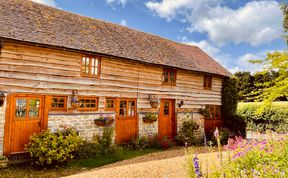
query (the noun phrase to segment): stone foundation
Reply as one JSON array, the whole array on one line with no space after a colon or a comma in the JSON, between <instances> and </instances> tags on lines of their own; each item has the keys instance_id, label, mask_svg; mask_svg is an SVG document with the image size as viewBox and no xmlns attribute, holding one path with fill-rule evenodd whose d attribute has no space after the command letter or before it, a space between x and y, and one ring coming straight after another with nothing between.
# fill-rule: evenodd
<instances>
[{"instance_id":1,"label":"stone foundation","mask_svg":"<svg viewBox=\"0 0 288 178\"><path fill-rule=\"evenodd\" d=\"M6 105L6 103L7 99L4 101L4 105L2 106L0 106L0 156L4 155L3 154L4 134L5 117Z\"/></svg>"},{"instance_id":2,"label":"stone foundation","mask_svg":"<svg viewBox=\"0 0 288 178\"><path fill-rule=\"evenodd\" d=\"M96 119L102 116L105 117L111 117L115 118L115 113L108 113L110 114L105 113L101 113L91 114L87 113L82 113L80 114L72 114L66 115L68 114L62 115L54 114L50 114L48 120L48 127L52 132L58 129L69 127L72 127L79 131L79 135L83 137L83 138L87 140L91 140L92 139L94 135L99 135L101 136L103 132L105 127L110 127L115 128L115 119L112 125L108 126L99 126L94 123L94 119Z\"/></svg>"},{"instance_id":3,"label":"stone foundation","mask_svg":"<svg viewBox=\"0 0 288 178\"><path fill-rule=\"evenodd\" d=\"M186 112L179 112L181 113L177 113L177 132L179 132L181 130L183 122L187 121L192 120L199 126L198 130L195 131L195 137L198 138L202 138L204 135L204 119L203 115L199 114L200 113Z\"/></svg>"},{"instance_id":4,"label":"stone foundation","mask_svg":"<svg viewBox=\"0 0 288 178\"><path fill-rule=\"evenodd\" d=\"M139 125L139 135L140 137L143 136L153 135L158 134L158 119L157 120L157 121L150 123L145 123L143 122L143 118L145 115L145 113L139 113L139 123L138 121ZM158 114L157 113L157 118L158 118Z\"/></svg>"}]
</instances>

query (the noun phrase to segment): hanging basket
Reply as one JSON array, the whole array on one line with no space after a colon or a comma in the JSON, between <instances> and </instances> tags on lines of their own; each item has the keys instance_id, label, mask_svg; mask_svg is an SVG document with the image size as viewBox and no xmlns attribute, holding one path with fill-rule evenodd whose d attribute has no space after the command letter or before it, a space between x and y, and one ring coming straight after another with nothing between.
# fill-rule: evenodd
<instances>
[{"instance_id":1,"label":"hanging basket","mask_svg":"<svg viewBox=\"0 0 288 178\"><path fill-rule=\"evenodd\" d=\"M157 119L157 114L155 113L146 113L144 117L143 118L143 122L146 123L152 123L156 121L157 121L158 117Z\"/></svg>"},{"instance_id":2,"label":"hanging basket","mask_svg":"<svg viewBox=\"0 0 288 178\"><path fill-rule=\"evenodd\" d=\"M94 119L95 124L98 126L109 126L113 124L114 120L114 118L108 117L101 117L97 119Z\"/></svg>"}]
</instances>

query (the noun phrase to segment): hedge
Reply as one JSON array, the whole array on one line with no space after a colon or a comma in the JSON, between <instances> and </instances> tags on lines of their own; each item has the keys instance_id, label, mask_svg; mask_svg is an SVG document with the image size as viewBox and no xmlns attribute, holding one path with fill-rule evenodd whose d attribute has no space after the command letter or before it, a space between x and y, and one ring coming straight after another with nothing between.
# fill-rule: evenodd
<instances>
[{"instance_id":1,"label":"hedge","mask_svg":"<svg viewBox=\"0 0 288 178\"><path fill-rule=\"evenodd\" d=\"M259 103L255 102L256 103L240 103L238 104L237 113L238 115L242 116L247 124L247 129L254 131L264 132L267 130L271 130L280 133L288 133L288 102L274 102L270 108L265 108L263 112L258 112L258 108L263 104Z\"/></svg>"}]
</instances>

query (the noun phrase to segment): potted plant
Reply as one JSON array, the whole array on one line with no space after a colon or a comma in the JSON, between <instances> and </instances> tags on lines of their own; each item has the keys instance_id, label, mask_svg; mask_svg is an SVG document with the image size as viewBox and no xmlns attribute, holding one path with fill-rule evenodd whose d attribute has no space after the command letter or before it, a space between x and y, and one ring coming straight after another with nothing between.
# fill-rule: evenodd
<instances>
[{"instance_id":1,"label":"potted plant","mask_svg":"<svg viewBox=\"0 0 288 178\"><path fill-rule=\"evenodd\" d=\"M9 167L8 166L8 159L4 156L0 156L0 169L3 168Z\"/></svg>"},{"instance_id":2,"label":"potted plant","mask_svg":"<svg viewBox=\"0 0 288 178\"><path fill-rule=\"evenodd\" d=\"M148 112L148 114L147 112L143 118L143 122L146 123L151 123L157 121L157 117L158 119L157 114L157 113Z\"/></svg>"},{"instance_id":3,"label":"potted plant","mask_svg":"<svg viewBox=\"0 0 288 178\"><path fill-rule=\"evenodd\" d=\"M114 118L112 117L106 117L100 116L99 118L95 119L94 120L95 124L99 126L107 126L111 125L114 121Z\"/></svg>"}]
</instances>

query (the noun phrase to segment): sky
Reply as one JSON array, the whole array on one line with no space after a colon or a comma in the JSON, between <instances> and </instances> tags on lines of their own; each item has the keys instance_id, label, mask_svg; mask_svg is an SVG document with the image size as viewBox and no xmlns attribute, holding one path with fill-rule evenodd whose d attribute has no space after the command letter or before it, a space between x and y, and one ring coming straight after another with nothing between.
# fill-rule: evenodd
<instances>
[{"instance_id":1,"label":"sky","mask_svg":"<svg viewBox=\"0 0 288 178\"><path fill-rule=\"evenodd\" d=\"M282 27L283 16L279 6L280 3L288 3L288 0L204 0L32 0L40 3L60 9L78 14L95 18L125 26L137 30L153 34L178 42L198 46L226 68L232 73L239 71L247 71L254 72L261 69L260 65L250 63L249 60L265 58L267 52L280 51L287 49L287 46L283 38L284 33Z\"/></svg>"}]
</instances>

